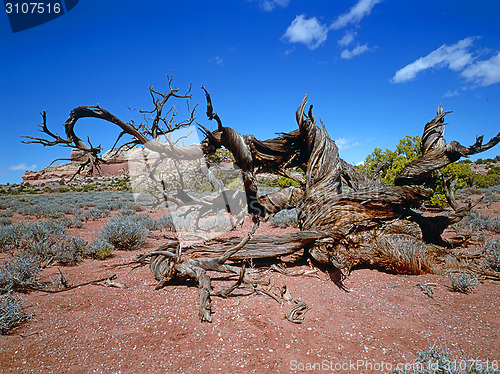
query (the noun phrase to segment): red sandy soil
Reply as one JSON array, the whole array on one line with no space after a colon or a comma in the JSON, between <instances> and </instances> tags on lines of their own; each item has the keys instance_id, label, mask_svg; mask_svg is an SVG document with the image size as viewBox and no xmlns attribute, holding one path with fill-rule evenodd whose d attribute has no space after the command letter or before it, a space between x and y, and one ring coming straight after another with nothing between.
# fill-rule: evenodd
<instances>
[{"instance_id":1,"label":"red sandy soil","mask_svg":"<svg viewBox=\"0 0 500 374\"><path fill-rule=\"evenodd\" d=\"M124 289L97 285L87 285L59 293L33 292L23 295L34 318L0 339L0 371L7 373L147 373L270 373L311 372L305 369L317 368L313 372L358 373L391 372L397 365L412 362L418 350L427 349L434 345L445 347L457 358L500 360L499 337L500 290L498 282L487 280L478 285L472 294L453 293L449 289L450 280L444 275L407 276L390 274L371 269L356 269L345 282L348 292L342 291L321 272L318 277L295 277L273 272L266 275L274 286L287 286L293 298L301 298L310 308L301 324L295 324L283 318L293 305L281 305L269 297L253 294L249 288L239 288L229 299L213 298L213 323L200 323L198 316L198 292L195 284L177 284L155 291L156 282L148 267L115 266L133 261L138 254L150 252L159 243L151 239L147 248L130 252L117 251L113 258L104 261L86 260L75 267L59 267L71 286L116 274L115 281L128 286ZM107 220L86 223L81 230L70 230L69 234L89 239ZM212 273L214 289L225 287L235 281ZM41 274L45 282L58 278L58 268L50 267ZM285 233L292 231L272 229L264 222L256 234ZM434 298L427 297L418 286L418 284L433 283ZM308 269L307 264L290 270ZM246 233L246 225L238 233Z\"/></svg>"}]
</instances>

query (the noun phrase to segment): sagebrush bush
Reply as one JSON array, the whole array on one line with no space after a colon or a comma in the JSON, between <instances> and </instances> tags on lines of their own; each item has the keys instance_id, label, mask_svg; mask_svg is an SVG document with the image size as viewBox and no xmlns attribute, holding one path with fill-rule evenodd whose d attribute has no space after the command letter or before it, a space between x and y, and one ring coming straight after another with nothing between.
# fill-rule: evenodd
<instances>
[{"instance_id":1,"label":"sagebrush bush","mask_svg":"<svg viewBox=\"0 0 500 374\"><path fill-rule=\"evenodd\" d=\"M229 231L232 227L232 223L230 217L226 215L217 214L217 215L204 219L197 224L199 228L205 231L217 232L218 231Z\"/></svg>"},{"instance_id":2,"label":"sagebrush bush","mask_svg":"<svg viewBox=\"0 0 500 374\"><path fill-rule=\"evenodd\" d=\"M133 250L145 243L148 233L148 229L140 221L130 217L115 217L106 224L99 235L100 238L112 244L114 248L122 250Z\"/></svg>"},{"instance_id":3,"label":"sagebrush bush","mask_svg":"<svg viewBox=\"0 0 500 374\"><path fill-rule=\"evenodd\" d=\"M46 221L40 221L34 223L26 224L24 229L22 229L24 235L23 239L29 242L42 242L46 241L51 242L57 242L60 238L65 235L65 227L61 223L51 220Z\"/></svg>"},{"instance_id":4,"label":"sagebrush bush","mask_svg":"<svg viewBox=\"0 0 500 374\"><path fill-rule=\"evenodd\" d=\"M432 346L427 350L422 350L418 352L418 357L412 362L405 364L403 369L394 369L393 374L494 374L498 373L498 366L496 361L472 359L462 356L458 358L452 356L446 349L441 347Z\"/></svg>"},{"instance_id":5,"label":"sagebrush bush","mask_svg":"<svg viewBox=\"0 0 500 374\"><path fill-rule=\"evenodd\" d=\"M0 217L12 217L13 215L13 214L12 210L8 209L9 210L0 210Z\"/></svg>"},{"instance_id":6,"label":"sagebrush bush","mask_svg":"<svg viewBox=\"0 0 500 374\"><path fill-rule=\"evenodd\" d=\"M486 260L489 267L494 270L500 272L500 238L498 237L488 242L487 242L483 248L486 254Z\"/></svg>"},{"instance_id":7,"label":"sagebrush bush","mask_svg":"<svg viewBox=\"0 0 500 374\"><path fill-rule=\"evenodd\" d=\"M269 221L270 225L274 227L279 227L283 228L290 227L298 227L297 213L296 209L292 209L288 210L283 210L269 217Z\"/></svg>"},{"instance_id":8,"label":"sagebrush bush","mask_svg":"<svg viewBox=\"0 0 500 374\"><path fill-rule=\"evenodd\" d=\"M156 220L158 228L161 230L174 231L175 231L175 227L173 219L171 214L165 214Z\"/></svg>"},{"instance_id":9,"label":"sagebrush bush","mask_svg":"<svg viewBox=\"0 0 500 374\"><path fill-rule=\"evenodd\" d=\"M5 226L0 226L0 252L4 252L12 249L20 247L26 236L28 231L28 225L22 222L16 225L13 224Z\"/></svg>"},{"instance_id":10,"label":"sagebrush bush","mask_svg":"<svg viewBox=\"0 0 500 374\"><path fill-rule=\"evenodd\" d=\"M11 291L0 296L0 334L6 334L14 327L18 325L22 322L31 319L33 315L24 313L25 305L24 301L18 296L13 294Z\"/></svg>"},{"instance_id":11,"label":"sagebrush bush","mask_svg":"<svg viewBox=\"0 0 500 374\"><path fill-rule=\"evenodd\" d=\"M0 217L0 226L7 226L12 224L12 220L10 218L4 217Z\"/></svg>"},{"instance_id":12,"label":"sagebrush bush","mask_svg":"<svg viewBox=\"0 0 500 374\"><path fill-rule=\"evenodd\" d=\"M88 243L84 240L80 238L70 237L66 237L65 239L57 243L50 250L51 260L56 263L63 265L75 265L83 259Z\"/></svg>"},{"instance_id":13,"label":"sagebrush bush","mask_svg":"<svg viewBox=\"0 0 500 374\"><path fill-rule=\"evenodd\" d=\"M0 294L14 290L21 290L39 287L40 283L37 276L41 269L39 260L33 257L29 257L22 255L18 255L4 261L0 266Z\"/></svg>"},{"instance_id":14,"label":"sagebrush bush","mask_svg":"<svg viewBox=\"0 0 500 374\"><path fill-rule=\"evenodd\" d=\"M128 207L120 210L119 213L122 216L130 216L136 214L136 212L135 210Z\"/></svg>"},{"instance_id":15,"label":"sagebrush bush","mask_svg":"<svg viewBox=\"0 0 500 374\"><path fill-rule=\"evenodd\" d=\"M129 219L138 223L144 227L149 230L155 230L159 229L159 227L157 221L148 215L146 214L135 214L130 216Z\"/></svg>"},{"instance_id":16,"label":"sagebrush bush","mask_svg":"<svg viewBox=\"0 0 500 374\"><path fill-rule=\"evenodd\" d=\"M453 225L453 227L459 229L463 229L471 233L477 233L485 230L496 233L500 233L500 217L492 218L481 214L475 210L472 210L471 213L459 222Z\"/></svg>"},{"instance_id":17,"label":"sagebrush bush","mask_svg":"<svg viewBox=\"0 0 500 374\"><path fill-rule=\"evenodd\" d=\"M478 283L478 279L477 276L468 273L460 269L457 277L450 273L449 272L448 276L451 282L451 286L450 289L455 292L468 293L472 292Z\"/></svg>"}]
</instances>

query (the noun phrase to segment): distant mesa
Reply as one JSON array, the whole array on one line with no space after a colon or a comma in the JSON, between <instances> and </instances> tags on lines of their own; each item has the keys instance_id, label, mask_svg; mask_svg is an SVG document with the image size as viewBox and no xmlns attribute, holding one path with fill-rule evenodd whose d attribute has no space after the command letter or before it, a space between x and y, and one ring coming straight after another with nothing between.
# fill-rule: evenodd
<instances>
[{"instance_id":1,"label":"distant mesa","mask_svg":"<svg viewBox=\"0 0 500 374\"><path fill-rule=\"evenodd\" d=\"M39 171L27 171L22 175L23 183L28 183L32 185L56 181L63 179L69 179L73 177L80 167L80 164L86 160L85 152L77 149L72 149L70 157L70 162L65 164L51 165ZM107 162L100 165L100 175L105 177L120 176L128 173L128 160L132 151L123 151L109 150L100 157ZM89 167L84 168L75 178L84 178L89 171ZM98 175L96 171L93 175Z\"/></svg>"}]
</instances>

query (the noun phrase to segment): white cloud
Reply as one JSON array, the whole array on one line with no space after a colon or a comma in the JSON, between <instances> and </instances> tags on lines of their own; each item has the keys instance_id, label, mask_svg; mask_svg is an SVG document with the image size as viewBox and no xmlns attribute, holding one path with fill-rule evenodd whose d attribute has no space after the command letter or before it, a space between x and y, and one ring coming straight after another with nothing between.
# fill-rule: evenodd
<instances>
[{"instance_id":1,"label":"white cloud","mask_svg":"<svg viewBox=\"0 0 500 374\"><path fill-rule=\"evenodd\" d=\"M9 170L16 171L25 171L37 169L38 165L32 164L33 165L28 165L25 163L21 163L16 165L11 165L9 168Z\"/></svg>"},{"instance_id":2,"label":"white cloud","mask_svg":"<svg viewBox=\"0 0 500 374\"><path fill-rule=\"evenodd\" d=\"M414 79L419 72L435 67L447 67L455 71L463 70L465 67L473 62L473 58L469 50L473 42L477 38L473 37L468 37L452 45L443 45L425 56L420 58L397 71L391 81L395 83L400 83L409 81ZM470 75L474 75L472 71Z\"/></svg>"},{"instance_id":3,"label":"white cloud","mask_svg":"<svg viewBox=\"0 0 500 374\"><path fill-rule=\"evenodd\" d=\"M343 138L336 139L335 142L339 150L345 150L359 145L359 143L357 142L352 143L352 140L348 139L349 138L341 137Z\"/></svg>"},{"instance_id":4,"label":"white cloud","mask_svg":"<svg viewBox=\"0 0 500 374\"><path fill-rule=\"evenodd\" d=\"M264 11L265 12L270 12L274 10L275 8L279 7L284 8L288 6L290 1L291 0L257 0L259 4L260 9ZM252 1L257 1L255 0L254 0Z\"/></svg>"},{"instance_id":5,"label":"white cloud","mask_svg":"<svg viewBox=\"0 0 500 374\"><path fill-rule=\"evenodd\" d=\"M480 86L488 86L500 82L500 52L494 56L487 60L479 61L471 64L464 69L461 73L461 75L474 84Z\"/></svg>"},{"instance_id":6,"label":"white cloud","mask_svg":"<svg viewBox=\"0 0 500 374\"><path fill-rule=\"evenodd\" d=\"M293 43L303 43L311 50L315 49L327 40L328 28L324 25L320 23L316 17L313 17L308 19L302 14L295 18L287 29L283 37L284 38Z\"/></svg>"},{"instance_id":7,"label":"white cloud","mask_svg":"<svg viewBox=\"0 0 500 374\"><path fill-rule=\"evenodd\" d=\"M219 56L215 56L213 59L209 59L208 62L211 63L215 63L216 65L223 66L224 62L224 60L223 58Z\"/></svg>"},{"instance_id":8,"label":"white cloud","mask_svg":"<svg viewBox=\"0 0 500 374\"><path fill-rule=\"evenodd\" d=\"M459 95L459 91L458 90L454 90L452 91L450 90L448 91L442 96L446 98L451 97L457 96Z\"/></svg>"},{"instance_id":9,"label":"white cloud","mask_svg":"<svg viewBox=\"0 0 500 374\"><path fill-rule=\"evenodd\" d=\"M354 48L350 50L346 49L344 49L341 53L341 58L346 59L351 59L354 57L364 53L370 50L370 49L367 44L363 44L365 45L358 45Z\"/></svg>"},{"instance_id":10,"label":"white cloud","mask_svg":"<svg viewBox=\"0 0 500 374\"><path fill-rule=\"evenodd\" d=\"M346 13L341 15L331 24L330 28L336 30L344 27L351 23L355 23L360 21L361 19L370 14L373 8L376 4L381 2L383 0L360 0Z\"/></svg>"},{"instance_id":11,"label":"white cloud","mask_svg":"<svg viewBox=\"0 0 500 374\"><path fill-rule=\"evenodd\" d=\"M338 41L339 45L344 46L344 47L352 43L355 38L357 34L356 32L352 31L347 31L342 38Z\"/></svg>"}]
</instances>

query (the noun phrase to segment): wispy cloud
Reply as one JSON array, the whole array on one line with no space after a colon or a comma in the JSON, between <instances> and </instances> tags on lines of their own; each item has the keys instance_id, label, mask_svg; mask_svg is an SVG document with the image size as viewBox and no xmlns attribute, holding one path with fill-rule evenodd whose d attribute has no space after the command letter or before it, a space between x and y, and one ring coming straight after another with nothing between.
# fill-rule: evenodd
<instances>
[{"instance_id":1,"label":"wispy cloud","mask_svg":"<svg viewBox=\"0 0 500 374\"><path fill-rule=\"evenodd\" d=\"M214 58L208 60L209 63L213 63L217 65L222 66L224 65L224 60L223 58L219 56L215 56Z\"/></svg>"},{"instance_id":2,"label":"wispy cloud","mask_svg":"<svg viewBox=\"0 0 500 374\"><path fill-rule=\"evenodd\" d=\"M298 15L288 27L282 39L292 43L301 43L306 45L309 49L313 50L317 48L327 40L328 34L331 30L339 30L351 24L359 23L365 17L370 14L374 6L383 0L359 0L356 4L345 13L337 17L330 25L321 23L316 17L307 18L304 14ZM338 44L344 48L341 53L341 58L346 59L351 59L373 49L366 44L357 43L356 47L350 49L346 47L350 45L355 41L358 32L350 30L345 32L341 39L338 40Z\"/></svg>"},{"instance_id":3,"label":"wispy cloud","mask_svg":"<svg viewBox=\"0 0 500 374\"><path fill-rule=\"evenodd\" d=\"M348 12L341 15L330 25L330 28L336 30L340 29L352 23L356 23L360 21L365 17L370 14L373 8L376 4L381 2L383 0L359 0Z\"/></svg>"},{"instance_id":4,"label":"wispy cloud","mask_svg":"<svg viewBox=\"0 0 500 374\"><path fill-rule=\"evenodd\" d=\"M348 139L349 138L341 137L343 138L336 139L335 142L339 150L345 150L359 145L358 141L353 143L352 140Z\"/></svg>"},{"instance_id":5,"label":"wispy cloud","mask_svg":"<svg viewBox=\"0 0 500 374\"><path fill-rule=\"evenodd\" d=\"M413 80L422 71L433 68L448 68L459 73L469 83L474 86L488 86L496 83L500 83L500 52L486 60L479 60L478 57L474 57L471 50L474 42L479 37L468 37L450 45L443 45L425 56L420 58L397 71L391 81L394 83L401 83ZM445 95L448 97L458 94L458 91L448 91Z\"/></svg>"},{"instance_id":6,"label":"wispy cloud","mask_svg":"<svg viewBox=\"0 0 500 374\"><path fill-rule=\"evenodd\" d=\"M496 55L487 60L479 61L475 62L466 67L460 74L467 79L471 83L478 86L488 86L500 82L500 51Z\"/></svg>"},{"instance_id":7,"label":"wispy cloud","mask_svg":"<svg viewBox=\"0 0 500 374\"><path fill-rule=\"evenodd\" d=\"M345 47L346 46L347 46L353 42L357 34L357 33L353 31L349 31L344 34L344 35L338 42L338 44Z\"/></svg>"},{"instance_id":8,"label":"wispy cloud","mask_svg":"<svg viewBox=\"0 0 500 374\"><path fill-rule=\"evenodd\" d=\"M330 25L321 23L316 17L306 18L304 14L298 15L291 23L282 37L282 39L292 43L301 43L306 45L309 49L313 50L317 48L327 40L328 34L331 30L339 30L351 24L359 23L365 17L370 14L374 6L383 0L359 0L356 4L345 13L337 17ZM366 44L362 44L358 43L356 47L351 49L345 48L353 43L357 35L357 31L347 31L337 43L345 49L341 53L341 58L346 59L351 59L372 49Z\"/></svg>"},{"instance_id":9,"label":"wispy cloud","mask_svg":"<svg viewBox=\"0 0 500 374\"><path fill-rule=\"evenodd\" d=\"M451 97L457 96L459 95L459 91L457 90L450 90L448 91L442 96L446 98Z\"/></svg>"},{"instance_id":10,"label":"wispy cloud","mask_svg":"<svg viewBox=\"0 0 500 374\"><path fill-rule=\"evenodd\" d=\"M288 6L290 2L290 0L249 0L252 1L257 1L261 10L265 12L269 12L273 11L276 7L284 8Z\"/></svg>"},{"instance_id":11,"label":"wispy cloud","mask_svg":"<svg viewBox=\"0 0 500 374\"><path fill-rule=\"evenodd\" d=\"M356 47L350 50L348 49L344 49L341 53L341 58L346 59L351 59L366 52L370 51L370 49L367 44L361 45L358 44Z\"/></svg>"},{"instance_id":12,"label":"wispy cloud","mask_svg":"<svg viewBox=\"0 0 500 374\"><path fill-rule=\"evenodd\" d=\"M283 36L283 38L292 43L301 43L306 45L309 49L313 50L317 48L326 41L328 33L328 27L320 23L316 17L306 18L304 14L300 14L294 19Z\"/></svg>"},{"instance_id":13,"label":"wispy cloud","mask_svg":"<svg viewBox=\"0 0 500 374\"><path fill-rule=\"evenodd\" d=\"M415 79L418 73L431 68L438 67L447 67L455 71L459 71L464 69L466 65L472 63L473 57L469 50L476 38L474 37L467 37L452 45L443 45L438 48L427 55L419 58L415 61L398 70L392 79L392 83L403 83Z\"/></svg>"},{"instance_id":14,"label":"wispy cloud","mask_svg":"<svg viewBox=\"0 0 500 374\"><path fill-rule=\"evenodd\" d=\"M37 168L39 166L35 164L29 165L28 165L25 163L19 163L21 164L11 165L9 168L9 170L16 171L22 171L33 170Z\"/></svg>"}]
</instances>

